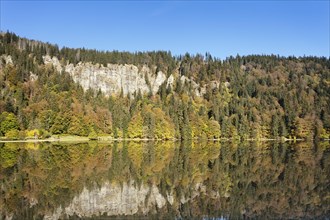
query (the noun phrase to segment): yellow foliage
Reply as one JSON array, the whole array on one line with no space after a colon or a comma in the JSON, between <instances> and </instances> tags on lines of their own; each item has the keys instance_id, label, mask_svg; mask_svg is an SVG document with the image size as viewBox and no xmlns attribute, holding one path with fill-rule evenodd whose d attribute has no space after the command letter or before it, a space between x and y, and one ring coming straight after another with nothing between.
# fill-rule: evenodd
<instances>
[{"instance_id":1,"label":"yellow foliage","mask_svg":"<svg viewBox=\"0 0 330 220\"><path fill-rule=\"evenodd\" d=\"M26 138L30 139L33 138L38 138L40 135L40 131L38 129L35 129L31 130L27 130L26 133Z\"/></svg>"},{"instance_id":2,"label":"yellow foliage","mask_svg":"<svg viewBox=\"0 0 330 220\"><path fill-rule=\"evenodd\" d=\"M213 138L217 139L220 138L221 133L220 130L220 126L218 122L214 120L210 119L209 121L208 119L208 128L207 137L210 139L215 139Z\"/></svg>"},{"instance_id":3,"label":"yellow foliage","mask_svg":"<svg viewBox=\"0 0 330 220\"><path fill-rule=\"evenodd\" d=\"M131 138L143 138L143 119L140 112L137 112L137 114L135 114L129 124L128 129L128 137Z\"/></svg>"},{"instance_id":4,"label":"yellow foliage","mask_svg":"<svg viewBox=\"0 0 330 220\"><path fill-rule=\"evenodd\" d=\"M195 115L191 115L191 122L190 120L192 132L192 137L195 138L206 139L207 137L208 129L208 125L204 122L203 118L199 117Z\"/></svg>"},{"instance_id":5,"label":"yellow foliage","mask_svg":"<svg viewBox=\"0 0 330 220\"><path fill-rule=\"evenodd\" d=\"M170 139L174 138L175 134L175 130L174 125L170 118L166 116L164 112L159 108L154 108L153 110L155 118L156 124L155 134L155 138L160 139Z\"/></svg>"},{"instance_id":6,"label":"yellow foliage","mask_svg":"<svg viewBox=\"0 0 330 220\"><path fill-rule=\"evenodd\" d=\"M321 132L320 137L322 139L329 139L330 137L330 130L327 131L327 130L323 128Z\"/></svg>"}]
</instances>

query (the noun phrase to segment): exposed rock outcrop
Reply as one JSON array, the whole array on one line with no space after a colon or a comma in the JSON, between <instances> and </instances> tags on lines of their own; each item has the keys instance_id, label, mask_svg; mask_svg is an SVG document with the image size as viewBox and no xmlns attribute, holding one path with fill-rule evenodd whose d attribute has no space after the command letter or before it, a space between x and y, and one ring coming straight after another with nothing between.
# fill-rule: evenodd
<instances>
[{"instance_id":1,"label":"exposed rock outcrop","mask_svg":"<svg viewBox=\"0 0 330 220\"><path fill-rule=\"evenodd\" d=\"M54 57L52 58L48 55L44 56L43 57L44 63L47 64L52 64L57 71L61 73L62 73L62 71L63 69L61 64L57 57Z\"/></svg>"},{"instance_id":2,"label":"exposed rock outcrop","mask_svg":"<svg viewBox=\"0 0 330 220\"><path fill-rule=\"evenodd\" d=\"M98 64L93 64L89 62L85 63L80 62L76 65L70 64L62 65L56 57L51 57L47 55L43 57L45 65L51 63L57 71L61 72L64 70L70 74L74 81L80 84L86 92L87 89L101 90L105 95L118 94L122 91L124 95L131 94L139 90L143 93L149 93L156 94L160 86L166 79L166 75L161 71L154 73L154 71L145 65L139 70L137 66L129 64L122 65L114 64L108 64L105 66Z\"/></svg>"},{"instance_id":3,"label":"exposed rock outcrop","mask_svg":"<svg viewBox=\"0 0 330 220\"><path fill-rule=\"evenodd\" d=\"M9 55L4 55L6 54L0 56L0 67L1 69L3 63L5 65L9 64L13 64L12 57Z\"/></svg>"},{"instance_id":4,"label":"exposed rock outcrop","mask_svg":"<svg viewBox=\"0 0 330 220\"><path fill-rule=\"evenodd\" d=\"M165 74L161 71L155 72L155 68L150 68L144 64L141 68L131 64L120 65L116 64L108 64L105 66L98 64L93 64L89 62L84 63L80 62L76 65L68 63L64 65L59 61L57 57L51 57L47 55L43 56L44 64L52 64L57 71L61 73L64 71L70 74L74 81L82 86L84 90L92 89L97 91L101 90L105 95L120 94L122 91L124 95L130 94L131 95L140 90L142 94L150 93L156 94L163 83L167 80L167 86L173 87L175 84L175 78L172 74L167 78ZM182 75L180 79L183 83L190 83L197 96L202 96L204 92L196 82Z\"/></svg>"}]
</instances>

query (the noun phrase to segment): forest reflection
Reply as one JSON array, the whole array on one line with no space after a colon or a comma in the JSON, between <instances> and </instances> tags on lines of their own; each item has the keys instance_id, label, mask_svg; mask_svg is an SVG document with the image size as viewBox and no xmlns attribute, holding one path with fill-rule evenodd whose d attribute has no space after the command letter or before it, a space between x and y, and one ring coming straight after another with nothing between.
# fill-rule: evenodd
<instances>
[{"instance_id":1,"label":"forest reflection","mask_svg":"<svg viewBox=\"0 0 330 220\"><path fill-rule=\"evenodd\" d=\"M1 186L0 207L0 217L16 219L51 219L75 217L93 218L109 216L132 216L136 217L145 216L152 218L184 218L223 217L228 219L253 218L276 218L280 219L305 218L323 218L330 215L330 192L329 188L330 172L330 142L311 143L247 142L239 143L223 142L117 142L104 144L95 142L73 144L63 143L0 143L0 182Z\"/></svg>"}]
</instances>

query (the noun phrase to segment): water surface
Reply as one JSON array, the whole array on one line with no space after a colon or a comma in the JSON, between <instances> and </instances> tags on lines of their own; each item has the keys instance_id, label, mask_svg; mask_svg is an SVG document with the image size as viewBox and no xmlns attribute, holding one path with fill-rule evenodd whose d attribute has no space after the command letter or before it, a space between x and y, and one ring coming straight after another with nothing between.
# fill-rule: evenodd
<instances>
[{"instance_id":1,"label":"water surface","mask_svg":"<svg viewBox=\"0 0 330 220\"><path fill-rule=\"evenodd\" d=\"M330 148L329 142L313 143L286 143L268 142L260 143L180 142L124 142L105 144L90 142L77 144L37 143L0 143L0 219L38 219L97 218L101 219L116 218L137 219L141 218L186 219L241 219L245 218L266 219L322 219L330 217Z\"/></svg>"}]
</instances>

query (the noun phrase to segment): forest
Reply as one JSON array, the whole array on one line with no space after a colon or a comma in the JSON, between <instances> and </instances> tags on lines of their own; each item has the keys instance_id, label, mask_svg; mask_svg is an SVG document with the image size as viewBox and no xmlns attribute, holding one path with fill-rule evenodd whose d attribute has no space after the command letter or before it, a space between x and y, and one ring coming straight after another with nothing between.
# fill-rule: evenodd
<instances>
[{"instance_id":1,"label":"forest","mask_svg":"<svg viewBox=\"0 0 330 220\"><path fill-rule=\"evenodd\" d=\"M113 138L138 139L224 139L243 140L252 139L256 140L269 139L330 139L330 59L325 57L284 57L277 55L254 55L229 57L223 60L217 58L208 53L202 54L189 54L174 56L168 51L135 52L99 51L82 48L74 49L19 37L13 33L0 33L0 139L48 138L52 136L65 135L87 136L94 140L101 136L109 136ZM138 66L147 65L163 71L168 76L174 74L177 78L183 76L193 80L201 86L205 86L206 90L202 97L196 96L190 83L186 81L176 80L174 87L167 87L167 80L161 85L157 94L136 92L132 95L114 94L109 95L90 89L86 91L78 84L73 81L69 73L64 72L60 73L51 65L44 64L42 55L56 56L61 61L71 63L75 65L79 62L89 62L103 64L132 64ZM10 55L12 63L8 61Z\"/></svg>"}]
</instances>

